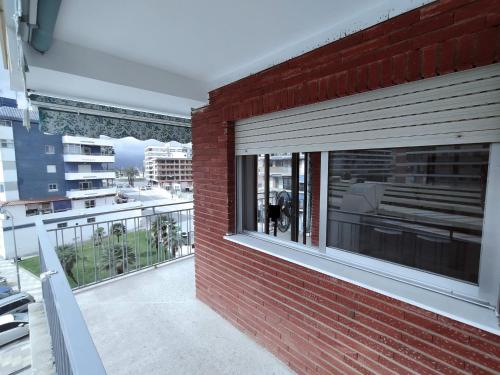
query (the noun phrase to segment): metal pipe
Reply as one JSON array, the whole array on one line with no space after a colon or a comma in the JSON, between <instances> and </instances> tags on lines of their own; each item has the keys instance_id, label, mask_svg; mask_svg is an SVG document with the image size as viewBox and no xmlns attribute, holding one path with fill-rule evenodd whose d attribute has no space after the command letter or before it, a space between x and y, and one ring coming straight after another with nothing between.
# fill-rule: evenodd
<instances>
[{"instance_id":1,"label":"metal pipe","mask_svg":"<svg viewBox=\"0 0 500 375\"><path fill-rule=\"evenodd\" d=\"M16 271L17 281L18 291L21 292L21 286L19 268L19 260L17 250L17 246L15 232L14 217L9 213L11 219L12 225L13 231L12 229L13 237L14 251L15 257L15 261Z\"/></svg>"},{"instance_id":2,"label":"metal pipe","mask_svg":"<svg viewBox=\"0 0 500 375\"><path fill-rule=\"evenodd\" d=\"M14 217L11 212L4 207L0 207L0 212L4 213L5 215L5 212L10 220L11 218L13 238L14 252L16 270L17 282L18 291L20 292L21 290L21 286L19 268L19 262L18 264L19 259L18 256L16 239L15 232L15 228Z\"/></svg>"}]
</instances>

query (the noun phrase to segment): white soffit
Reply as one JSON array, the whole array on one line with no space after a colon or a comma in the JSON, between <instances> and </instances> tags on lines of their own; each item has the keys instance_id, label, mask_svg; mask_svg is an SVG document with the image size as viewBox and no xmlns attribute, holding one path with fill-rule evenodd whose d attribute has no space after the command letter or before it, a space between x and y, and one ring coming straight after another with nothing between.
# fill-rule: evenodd
<instances>
[{"instance_id":1,"label":"white soffit","mask_svg":"<svg viewBox=\"0 0 500 375\"><path fill-rule=\"evenodd\" d=\"M54 34L54 44L46 54L42 55L32 52L28 55L28 88L49 93L57 88L57 94L114 104L123 101L134 107L143 107L148 95L138 98L136 92L124 90L119 93L112 89L113 85L145 91L165 98L149 105L156 111L189 114L191 107L199 107L207 102L208 91L284 61L325 44L430 2L430 0L366 0L362 1L340 0L319 0L312 2L281 0L236 2L228 0L201 1L197 0L176 1L172 0L72 0L62 2ZM83 83L76 88L74 82L79 78ZM93 86L93 81L101 81L101 85ZM54 71L52 75L44 74L49 70ZM9 53L14 53L9 45Z\"/></svg>"}]
</instances>

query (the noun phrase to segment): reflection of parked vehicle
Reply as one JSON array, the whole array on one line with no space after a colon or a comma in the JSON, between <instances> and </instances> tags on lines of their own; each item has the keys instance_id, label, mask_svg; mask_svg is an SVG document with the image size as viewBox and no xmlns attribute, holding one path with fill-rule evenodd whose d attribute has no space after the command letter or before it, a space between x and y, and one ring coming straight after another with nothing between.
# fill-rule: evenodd
<instances>
[{"instance_id":1,"label":"reflection of parked vehicle","mask_svg":"<svg viewBox=\"0 0 500 375\"><path fill-rule=\"evenodd\" d=\"M0 299L6 298L7 297L11 295L17 293L9 286L4 284L0 284Z\"/></svg>"},{"instance_id":2,"label":"reflection of parked vehicle","mask_svg":"<svg viewBox=\"0 0 500 375\"><path fill-rule=\"evenodd\" d=\"M9 313L13 314L14 313L27 312L28 308L28 304L34 302L34 298L28 293L20 292L22 293L17 293L9 296L0 300L0 315L3 315Z\"/></svg>"},{"instance_id":3,"label":"reflection of parked vehicle","mask_svg":"<svg viewBox=\"0 0 500 375\"><path fill-rule=\"evenodd\" d=\"M29 334L29 330L28 313L18 313L16 314L8 314L0 317L0 347L23 337L27 336Z\"/></svg>"},{"instance_id":4,"label":"reflection of parked vehicle","mask_svg":"<svg viewBox=\"0 0 500 375\"><path fill-rule=\"evenodd\" d=\"M0 285L7 285L7 281L6 277L0 276Z\"/></svg>"}]
</instances>

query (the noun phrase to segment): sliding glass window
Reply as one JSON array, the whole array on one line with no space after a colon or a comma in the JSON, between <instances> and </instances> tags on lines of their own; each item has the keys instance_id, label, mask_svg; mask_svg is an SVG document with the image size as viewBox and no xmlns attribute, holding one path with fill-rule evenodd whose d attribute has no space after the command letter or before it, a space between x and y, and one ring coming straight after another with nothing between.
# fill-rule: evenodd
<instances>
[{"instance_id":1,"label":"sliding glass window","mask_svg":"<svg viewBox=\"0 0 500 375\"><path fill-rule=\"evenodd\" d=\"M489 144L471 144L467 145L456 145L337 151L329 152L327 246L368 256L473 283L478 282L484 208L489 156Z\"/></svg>"},{"instance_id":2,"label":"sliding glass window","mask_svg":"<svg viewBox=\"0 0 500 375\"><path fill-rule=\"evenodd\" d=\"M279 239L292 241L311 246L311 208L312 188L311 184L312 166L309 153L282 153L280 154L264 154L243 157L244 191L245 211L243 229L259 232ZM252 183L255 178L256 184ZM255 203L250 202L254 199Z\"/></svg>"}]
</instances>

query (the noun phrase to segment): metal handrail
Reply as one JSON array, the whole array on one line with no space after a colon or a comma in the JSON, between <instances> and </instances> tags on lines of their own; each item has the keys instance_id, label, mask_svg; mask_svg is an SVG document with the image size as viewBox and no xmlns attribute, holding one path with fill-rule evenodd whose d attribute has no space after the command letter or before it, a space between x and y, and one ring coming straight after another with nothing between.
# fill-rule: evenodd
<instances>
[{"instance_id":1,"label":"metal handrail","mask_svg":"<svg viewBox=\"0 0 500 375\"><path fill-rule=\"evenodd\" d=\"M79 374L84 375L91 374L95 375L106 374L104 367L87 327L54 248L50 241L41 219L36 222L36 228L39 244L42 291L45 308L50 331L57 374Z\"/></svg>"}]
</instances>

